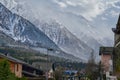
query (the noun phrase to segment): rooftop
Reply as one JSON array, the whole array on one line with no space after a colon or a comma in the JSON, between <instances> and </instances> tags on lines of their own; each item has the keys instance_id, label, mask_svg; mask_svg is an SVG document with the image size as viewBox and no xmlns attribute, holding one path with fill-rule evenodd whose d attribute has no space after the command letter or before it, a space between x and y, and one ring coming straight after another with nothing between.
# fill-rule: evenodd
<instances>
[{"instance_id":1,"label":"rooftop","mask_svg":"<svg viewBox=\"0 0 120 80\"><path fill-rule=\"evenodd\" d=\"M120 34L120 14L118 20L118 21L116 25L116 28L112 28L112 31L117 34Z\"/></svg>"},{"instance_id":2,"label":"rooftop","mask_svg":"<svg viewBox=\"0 0 120 80\"><path fill-rule=\"evenodd\" d=\"M107 55L111 55L113 52L113 47L100 47L99 54L100 56L102 54Z\"/></svg>"},{"instance_id":3,"label":"rooftop","mask_svg":"<svg viewBox=\"0 0 120 80\"><path fill-rule=\"evenodd\" d=\"M0 57L3 58L4 58L10 61L23 64L24 63L26 63L15 58L8 55L9 54L3 55L5 54L0 53Z\"/></svg>"},{"instance_id":4,"label":"rooftop","mask_svg":"<svg viewBox=\"0 0 120 80\"><path fill-rule=\"evenodd\" d=\"M40 70L36 68L29 64L25 62L15 58L9 55L5 55L1 53L0 52L0 57L3 58L7 59L8 60L16 63L20 63L20 64L28 66L34 69L38 70Z\"/></svg>"}]
</instances>

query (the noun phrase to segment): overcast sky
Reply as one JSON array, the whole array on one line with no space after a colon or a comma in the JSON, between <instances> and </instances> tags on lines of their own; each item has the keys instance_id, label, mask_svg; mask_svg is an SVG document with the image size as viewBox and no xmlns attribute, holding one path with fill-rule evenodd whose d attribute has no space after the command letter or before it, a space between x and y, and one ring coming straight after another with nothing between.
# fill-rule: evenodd
<instances>
[{"instance_id":1,"label":"overcast sky","mask_svg":"<svg viewBox=\"0 0 120 80\"><path fill-rule=\"evenodd\" d=\"M87 19L87 20L91 21L93 20L100 15L105 14L104 11L105 12L108 9L112 9L109 12L109 13L105 13L107 14L109 14L113 17L115 18L115 17L117 18L120 11L120 0L15 0L16 1L21 2L19 3L24 3L25 1L25 5L31 5L33 7L34 11L37 10L39 10L36 12L41 12L39 11L41 8L41 4L42 6L43 10L44 9L43 7L47 7L50 9L48 10L53 10L54 13L55 11L55 9L62 10L60 11L66 12L70 12L77 15L81 15ZM0 1L4 2L2 1L7 1L10 5L10 3L14 3L15 4L14 0L6 0L0 0ZM103 17L101 18L104 20L107 18ZM13 6L15 5L11 5L9 6Z\"/></svg>"},{"instance_id":2,"label":"overcast sky","mask_svg":"<svg viewBox=\"0 0 120 80\"><path fill-rule=\"evenodd\" d=\"M120 4L120 0L44 0L44 1L46 1L49 3L47 4L52 3L58 4L56 5L59 6L60 9L64 11L71 12L78 15L82 15L83 16L89 20L93 20L93 18L97 17L97 16L102 14L103 12L104 14L104 11L111 7L117 8L120 9ZM41 3L41 1L43 1L43 0L35 0L31 0L32 2L38 4L38 5L34 5L32 6L37 6ZM113 16L117 16L119 13L120 12L111 11L111 15ZM119 3L119 4L116 5L116 3Z\"/></svg>"}]
</instances>

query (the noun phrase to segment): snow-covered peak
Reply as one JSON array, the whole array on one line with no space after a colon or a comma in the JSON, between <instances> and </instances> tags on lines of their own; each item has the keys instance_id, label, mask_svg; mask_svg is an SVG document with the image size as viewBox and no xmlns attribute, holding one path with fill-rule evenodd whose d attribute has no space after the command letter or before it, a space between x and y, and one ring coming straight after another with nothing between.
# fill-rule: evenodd
<instances>
[{"instance_id":1,"label":"snow-covered peak","mask_svg":"<svg viewBox=\"0 0 120 80\"><path fill-rule=\"evenodd\" d=\"M16 0L0 0L0 2L4 5L9 9L11 10L17 6L17 2L14 1Z\"/></svg>"},{"instance_id":2,"label":"snow-covered peak","mask_svg":"<svg viewBox=\"0 0 120 80\"><path fill-rule=\"evenodd\" d=\"M39 25L40 29L53 41L65 52L69 54L71 54L75 56L75 57L79 57L81 59L85 61L87 61L90 55L89 53L93 50L89 47L88 46L88 45L84 43L84 42L80 40L67 29L67 28L55 21L54 22L52 21L53 22L49 22L45 23L41 22Z\"/></svg>"},{"instance_id":3,"label":"snow-covered peak","mask_svg":"<svg viewBox=\"0 0 120 80\"><path fill-rule=\"evenodd\" d=\"M12 9L12 11L24 17L29 20L34 24L40 29L44 29L46 33L47 32L54 42L57 43L57 41L60 41L60 43L64 43L63 42L62 40L66 40L62 37L58 37L56 33L61 29L64 27L65 27L82 41L88 45L92 48L96 50L98 54L99 46L103 45L106 46L111 46L113 41L113 34L111 30L111 29L112 25L113 27L115 26L110 24L115 21L111 16L111 12L114 15L116 15L116 11L113 10L117 9L114 7L120 8L118 7L119 3L115 4L112 8L110 6L110 9L106 9L104 13L95 17L93 21L89 21L85 18L79 14L74 14L74 10L82 12L80 6L73 7L69 6L68 8L60 8L55 4L57 3L53 3L52 0L18 0L11 2L12 6L16 8L13 9L10 7L7 8ZM22 2L23 1L27 2L26 3L19 6L23 7L19 9L18 7L19 2ZM46 25L46 27L41 27L41 25ZM103 22L101 19L101 18L105 20ZM61 0L64 1L68 1L66 0ZM40 20L43 19L43 22ZM7 1L9 2L9 0L5 0ZM61 40L59 40L59 38L61 38ZM5 1L4 0L0 0L3 1ZM70 8L69 9L69 10L66 9ZM116 10L119 11L119 9ZM63 31L65 32L64 29ZM74 0L70 0L72 1ZM20 1L18 2L16 1ZM110 2L109 4L111 4ZM56 27L57 25L57 29ZM51 36L52 34L52 38ZM70 3L69 4L70 6ZM26 5L27 4L27 7ZM17 11L18 10L20 11ZM112 10L114 11L111 11Z\"/></svg>"},{"instance_id":4,"label":"snow-covered peak","mask_svg":"<svg viewBox=\"0 0 120 80\"><path fill-rule=\"evenodd\" d=\"M13 13L6 8L5 6L0 3L0 22L1 20L0 27L0 31L4 32L5 34L9 36L15 40L31 44L31 45L38 46L47 47L45 48L49 47L58 48L56 44L51 40L40 30L33 24L29 21L18 15L14 13Z\"/></svg>"}]
</instances>

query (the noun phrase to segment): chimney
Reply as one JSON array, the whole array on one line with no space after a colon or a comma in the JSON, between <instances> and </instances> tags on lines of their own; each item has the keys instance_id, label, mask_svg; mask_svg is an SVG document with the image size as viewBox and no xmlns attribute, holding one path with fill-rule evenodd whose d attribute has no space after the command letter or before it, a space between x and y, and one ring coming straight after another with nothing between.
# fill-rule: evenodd
<instances>
[{"instance_id":1,"label":"chimney","mask_svg":"<svg viewBox=\"0 0 120 80\"><path fill-rule=\"evenodd\" d=\"M10 54L9 53L5 53L6 56L10 56Z\"/></svg>"}]
</instances>

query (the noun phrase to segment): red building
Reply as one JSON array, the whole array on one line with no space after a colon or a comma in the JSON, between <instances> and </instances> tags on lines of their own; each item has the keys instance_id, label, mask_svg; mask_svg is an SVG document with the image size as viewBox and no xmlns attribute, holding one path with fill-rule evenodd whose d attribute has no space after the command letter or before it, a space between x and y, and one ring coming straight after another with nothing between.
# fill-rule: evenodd
<instances>
[{"instance_id":1,"label":"red building","mask_svg":"<svg viewBox=\"0 0 120 80\"><path fill-rule=\"evenodd\" d=\"M8 55L5 55L0 53L0 60L3 59L4 59L8 60L10 64L10 68L11 72L15 74L17 77L21 78L22 76L29 77L38 77L43 75L43 71L34 67L33 66L29 64L19 60Z\"/></svg>"},{"instance_id":2,"label":"red building","mask_svg":"<svg viewBox=\"0 0 120 80\"><path fill-rule=\"evenodd\" d=\"M10 64L10 68L11 72L15 74L16 76L20 78L21 76L22 78L22 62L18 60L6 55L0 54L0 60L3 59L7 59L8 60Z\"/></svg>"},{"instance_id":3,"label":"red building","mask_svg":"<svg viewBox=\"0 0 120 80\"><path fill-rule=\"evenodd\" d=\"M101 57L101 63L103 67L103 68L104 71L103 71L106 75L106 72L110 72L114 70L112 70L113 66L112 63L112 59L113 47L100 47L100 51L99 54Z\"/></svg>"}]
</instances>

